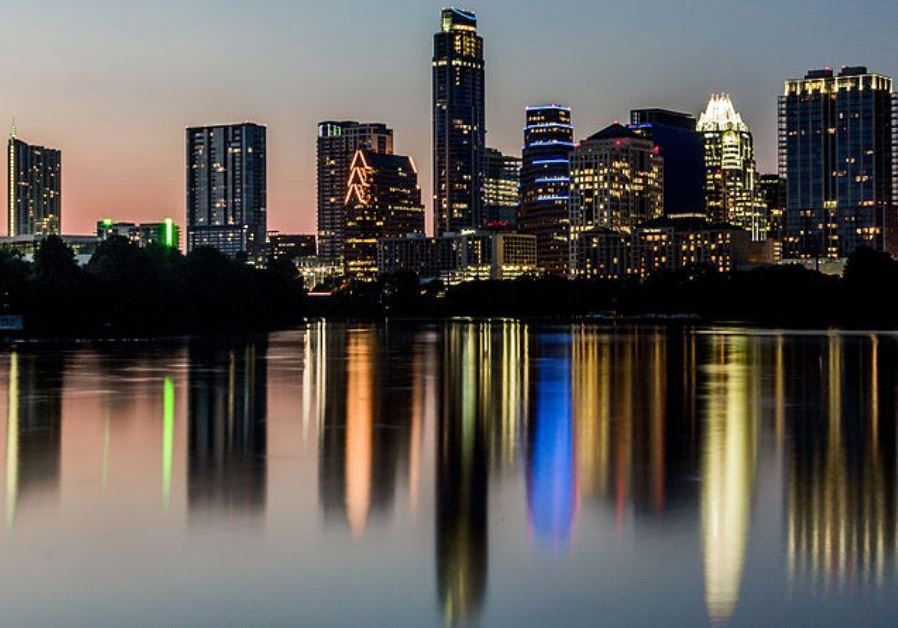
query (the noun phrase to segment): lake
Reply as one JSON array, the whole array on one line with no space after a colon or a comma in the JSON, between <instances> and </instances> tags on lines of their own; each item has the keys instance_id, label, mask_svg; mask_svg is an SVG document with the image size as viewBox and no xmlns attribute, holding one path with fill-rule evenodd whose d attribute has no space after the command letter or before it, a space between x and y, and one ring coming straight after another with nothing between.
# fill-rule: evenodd
<instances>
[{"instance_id":1,"label":"lake","mask_svg":"<svg viewBox=\"0 0 898 628\"><path fill-rule=\"evenodd\" d=\"M495 321L451 321L443 323L313 324L298 330L259 337L18 346L0 351L0 469L4 473L0 554L0 623L87 625L486 625L491 626L892 624L898 611L896 477L898 334L635 327Z\"/></svg>"}]
</instances>

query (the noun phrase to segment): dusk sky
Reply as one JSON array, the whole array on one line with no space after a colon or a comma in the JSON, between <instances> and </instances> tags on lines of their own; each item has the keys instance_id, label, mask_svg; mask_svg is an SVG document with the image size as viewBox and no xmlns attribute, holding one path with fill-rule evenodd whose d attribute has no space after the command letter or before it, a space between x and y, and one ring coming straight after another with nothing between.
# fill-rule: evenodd
<instances>
[{"instance_id":1,"label":"dusk sky","mask_svg":"<svg viewBox=\"0 0 898 628\"><path fill-rule=\"evenodd\" d=\"M217 0L174 1L5 0L0 29L0 121L16 120L21 139L63 149L63 228L66 233L91 233L97 219L150 220L170 216L184 222L184 130L185 126L251 120L269 126L269 229L315 231L315 139L318 120L351 119L387 122L396 132L396 151L411 155L419 166L422 189L430 207L430 57L442 3L417 0L329 0L325 2ZM872 70L898 77L898 4L893 0L799 0L709 1L483 0L466 6L477 13L486 43L488 145L519 154L525 105L550 101L571 105L578 139L616 120L626 120L630 108L658 106L700 113L712 91L728 91L753 132L761 171L775 171L776 99L786 78L803 75L807 68L849 64L866 65Z\"/></svg>"}]
</instances>

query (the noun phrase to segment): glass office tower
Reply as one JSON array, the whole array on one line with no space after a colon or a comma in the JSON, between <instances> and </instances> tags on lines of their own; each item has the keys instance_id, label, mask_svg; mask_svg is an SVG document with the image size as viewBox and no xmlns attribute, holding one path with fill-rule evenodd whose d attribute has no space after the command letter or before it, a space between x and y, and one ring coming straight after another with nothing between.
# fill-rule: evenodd
<instances>
[{"instance_id":1,"label":"glass office tower","mask_svg":"<svg viewBox=\"0 0 898 628\"><path fill-rule=\"evenodd\" d=\"M441 31L434 36L433 75L433 143L434 211L435 231L436 235L481 227L484 219L482 210L486 131L485 106L485 72L483 40L477 33L477 18L473 13L453 8L442 10Z\"/></svg>"},{"instance_id":2,"label":"glass office tower","mask_svg":"<svg viewBox=\"0 0 898 628\"><path fill-rule=\"evenodd\" d=\"M188 252L203 247L212 247L231 257L242 255L252 258L264 254L267 230L267 184L266 127L247 122L240 124L188 128L186 132Z\"/></svg>"},{"instance_id":3,"label":"glass office tower","mask_svg":"<svg viewBox=\"0 0 898 628\"><path fill-rule=\"evenodd\" d=\"M788 181L785 256L795 258L844 258L863 245L882 251L894 251L890 236L895 227L895 211L892 189L894 147L892 79L884 75L870 72L865 67L845 67L836 75L832 69L812 70L802 79L788 80L779 102L779 121L780 175Z\"/></svg>"}]
</instances>

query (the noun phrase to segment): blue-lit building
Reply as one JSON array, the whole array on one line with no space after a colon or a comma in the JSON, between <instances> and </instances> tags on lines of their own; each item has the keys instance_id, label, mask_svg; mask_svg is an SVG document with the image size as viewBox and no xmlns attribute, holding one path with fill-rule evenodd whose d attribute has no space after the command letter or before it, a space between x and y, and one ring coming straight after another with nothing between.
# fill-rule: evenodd
<instances>
[{"instance_id":1,"label":"blue-lit building","mask_svg":"<svg viewBox=\"0 0 898 628\"><path fill-rule=\"evenodd\" d=\"M557 105L542 105L527 107L521 178L521 207L518 224L519 231L537 236L537 262L539 267L550 274L562 276L567 275L569 254L568 247L570 183L570 154L574 147L574 133L570 108Z\"/></svg>"},{"instance_id":2,"label":"blue-lit building","mask_svg":"<svg viewBox=\"0 0 898 628\"><path fill-rule=\"evenodd\" d=\"M703 136L696 131L697 120L692 115L661 109L660 108L632 110L630 129L652 141L659 149L664 161L665 180L664 185L664 215L705 214L704 186L705 182L705 149Z\"/></svg>"},{"instance_id":3,"label":"blue-lit building","mask_svg":"<svg viewBox=\"0 0 898 628\"><path fill-rule=\"evenodd\" d=\"M433 186L435 231L437 235L480 227L485 219L482 214L486 137L485 94L485 71L483 39L477 34L477 19L475 14L455 8L447 8L442 11L441 29L434 37L433 72Z\"/></svg>"},{"instance_id":4,"label":"blue-lit building","mask_svg":"<svg viewBox=\"0 0 898 628\"><path fill-rule=\"evenodd\" d=\"M251 259L265 254L267 233L267 129L263 126L247 122L240 124L187 128L186 135L187 192L186 196L188 252L203 247L212 247L231 257L245 254Z\"/></svg>"},{"instance_id":5,"label":"blue-lit building","mask_svg":"<svg viewBox=\"0 0 898 628\"><path fill-rule=\"evenodd\" d=\"M803 79L788 80L779 102L780 176L787 180L786 235L783 254L789 258L845 258L862 245L894 253L891 234L895 227L895 208L892 193L893 163L893 83L890 77L870 72L865 67L845 67L836 75L831 68L810 71Z\"/></svg>"}]
</instances>

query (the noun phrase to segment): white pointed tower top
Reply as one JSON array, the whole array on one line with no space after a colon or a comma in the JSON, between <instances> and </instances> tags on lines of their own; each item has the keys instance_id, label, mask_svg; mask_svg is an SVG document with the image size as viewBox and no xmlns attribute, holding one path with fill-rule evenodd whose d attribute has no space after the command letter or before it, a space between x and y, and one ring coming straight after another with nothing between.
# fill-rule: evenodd
<instances>
[{"instance_id":1,"label":"white pointed tower top","mask_svg":"<svg viewBox=\"0 0 898 628\"><path fill-rule=\"evenodd\" d=\"M710 132L732 130L743 132L750 131L741 116L736 110L729 95L721 93L712 94L707 110L701 115L697 127L698 132Z\"/></svg>"},{"instance_id":2,"label":"white pointed tower top","mask_svg":"<svg viewBox=\"0 0 898 628\"><path fill-rule=\"evenodd\" d=\"M13 116L11 126L9 137L10 140L16 139L17 135L16 123L15 116Z\"/></svg>"}]
</instances>

